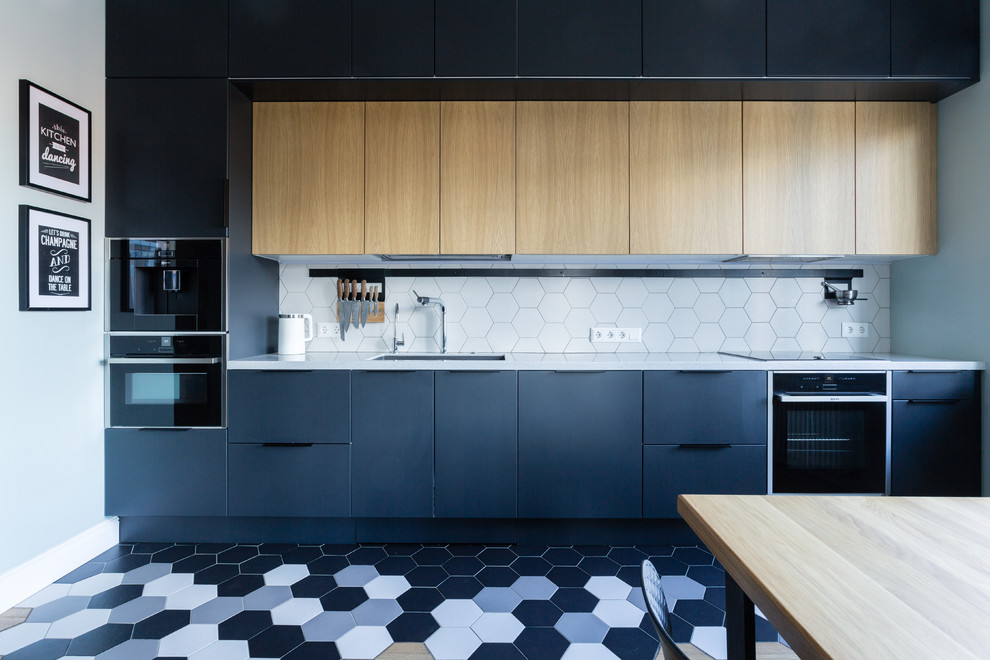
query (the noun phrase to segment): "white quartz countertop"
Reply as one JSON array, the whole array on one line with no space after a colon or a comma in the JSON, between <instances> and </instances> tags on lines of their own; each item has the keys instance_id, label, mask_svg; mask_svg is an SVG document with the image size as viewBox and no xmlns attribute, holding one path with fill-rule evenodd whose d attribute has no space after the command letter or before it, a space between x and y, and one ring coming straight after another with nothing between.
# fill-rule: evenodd
<instances>
[{"instance_id":1,"label":"white quartz countertop","mask_svg":"<svg viewBox=\"0 0 990 660\"><path fill-rule=\"evenodd\" d=\"M892 354L857 354L861 359L787 360L762 361L713 353L507 353L504 360L443 360L439 354L422 360L375 360L381 353L338 352L316 352L303 355L284 355L270 354L230 360L227 368L243 370L315 370L319 369L400 371L417 370L556 370L741 370L788 371L984 370L984 362L955 360Z\"/></svg>"}]
</instances>

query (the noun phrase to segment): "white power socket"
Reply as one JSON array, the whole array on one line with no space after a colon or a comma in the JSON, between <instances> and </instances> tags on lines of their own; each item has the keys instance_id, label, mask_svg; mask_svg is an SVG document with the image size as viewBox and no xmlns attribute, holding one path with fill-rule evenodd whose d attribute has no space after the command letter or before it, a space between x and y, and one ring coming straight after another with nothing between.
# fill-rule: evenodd
<instances>
[{"instance_id":1,"label":"white power socket","mask_svg":"<svg viewBox=\"0 0 990 660\"><path fill-rule=\"evenodd\" d=\"M319 337L340 338L340 328L339 324L333 323L317 323L317 336Z\"/></svg>"},{"instance_id":2,"label":"white power socket","mask_svg":"<svg viewBox=\"0 0 990 660\"><path fill-rule=\"evenodd\" d=\"M617 328L591 327L589 334L590 341L594 343L611 343L642 342L642 328Z\"/></svg>"},{"instance_id":3,"label":"white power socket","mask_svg":"<svg viewBox=\"0 0 990 660\"><path fill-rule=\"evenodd\" d=\"M841 335L845 338L864 338L869 336L869 329L867 323L842 322L841 327Z\"/></svg>"}]
</instances>

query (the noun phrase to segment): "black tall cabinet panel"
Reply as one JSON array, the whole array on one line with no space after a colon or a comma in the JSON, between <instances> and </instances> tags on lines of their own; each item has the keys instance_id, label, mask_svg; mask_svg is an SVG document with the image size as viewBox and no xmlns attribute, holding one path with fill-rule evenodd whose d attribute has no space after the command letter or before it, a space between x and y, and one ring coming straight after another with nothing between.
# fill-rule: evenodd
<instances>
[{"instance_id":1,"label":"black tall cabinet panel","mask_svg":"<svg viewBox=\"0 0 990 660\"><path fill-rule=\"evenodd\" d=\"M299 77L345 77L351 74L351 1L346 0L230 0L229 10L230 36L230 78Z\"/></svg>"},{"instance_id":2,"label":"black tall cabinet panel","mask_svg":"<svg viewBox=\"0 0 990 660\"><path fill-rule=\"evenodd\" d=\"M890 0L767 0L767 76L822 76L837 77L860 76L888 76L890 72Z\"/></svg>"},{"instance_id":3,"label":"black tall cabinet panel","mask_svg":"<svg viewBox=\"0 0 990 660\"><path fill-rule=\"evenodd\" d=\"M106 77L227 77L227 37L228 31L227 0L174 0L162 1L106 0Z\"/></svg>"},{"instance_id":4,"label":"black tall cabinet panel","mask_svg":"<svg viewBox=\"0 0 990 660\"><path fill-rule=\"evenodd\" d=\"M216 237L225 235L225 186L227 151L227 79L134 79L107 79L106 236L118 237Z\"/></svg>"},{"instance_id":5,"label":"black tall cabinet panel","mask_svg":"<svg viewBox=\"0 0 990 660\"><path fill-rule=\"evenodd\" d=\"M520 518L639 518L642 514L642 372L628 371L584 372L545 372L525 371L519 373L519 459L518 514Z\"/></svg>"},{"instance_id":6,"label":"black tall cabinet panel","mask_svg":"<svg viewBox=\"0 0 990 660\"><path fill-rule=\"evenodd\" d=\"M354 371L351 376L352 480L352 515L356 517L433 517L434 433L434 373L430 371Z\"/></svg>"},{"instance_id":7,"label":"black tall cabinet panel","mask_svg":"<svg viewBox=\"0 0 990 660\"><path fill-rule=\"evenodd\" d=\"M432 77L434 73L434 0L352 0L352 75L359 77Z\"/></svg>"},{"instance_id":8,"label":"black tall cabinet panel","mask_svg":"<svg viewBox=\"0 0 990 660\"><path fill-rule=\"evenodd\" d=\"M891 75L896 76L949 77L979 78L980 39L980 0L891 0Z\"/></svg>"},{"instance_id":9,"label":"black tall cabinet panel","mask_svg":"<svg viewBox=\"0 0 990 660\"><path fill-rule=\"evenodd\" d=\"M647 77L763 77L766 71L766 0L643 0L643 75Z\"/></svg>"},{"instance_id":10,"label":"black tall cabinet panel","mask_svg":"<svg viewBox=\"0 0 990 660\"><path fill-rule=\"evenodd\" d=\"M226 516L226 431L222 429L106 429L105 434L105 511L106 515L137 516Z\"/></svg>"},{"instance_id":11,"label":"black tall cabinet panel","mask_svg":"<svg viewBox=\"0 0 990 660\"><path fill-rule=\"evenodd\" d=\"M516 0L436 0L436 75L445 77L514 76L516 72Z\"/></svg>"},{"instance_id":12,"label":"black tall cabinet panel","mask_svg":"<svg viewBox=\"0 0 990 660\"><path fill-rule=\"evenodd\" d=\"M642 6L640 0L518 0L518 75L537 77L546 76L633 77L642 75Z\"/></svg>"},{"instance_id":13,"label":"black tall cabinet panel","mask_svg":"<svg viewBox=\"0 0 990 660\"><path fill-rule=\"evenodd\" d=\"M437 517L511 518L516 516L517 428L517 379L515 371L438 371L435 375L435 468L436 496L435 508Z\"/></svg>"}]
</instances>

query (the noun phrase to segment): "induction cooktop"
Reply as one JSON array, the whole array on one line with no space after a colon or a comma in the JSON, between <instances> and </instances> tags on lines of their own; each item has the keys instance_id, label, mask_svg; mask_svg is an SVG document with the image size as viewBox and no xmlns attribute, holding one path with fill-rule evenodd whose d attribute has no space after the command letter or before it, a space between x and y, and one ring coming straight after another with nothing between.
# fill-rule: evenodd
<instances>
[{"instance_id":1,"label":"induction cooktop","mask_svg":"<svg viewBox=\"0 0 990 660\"><path fill-rule=\"evenodd\" d=\"M768 351L734 352L719 351L719 354L724 355L759 361L800 361L833 360L849 361L854 360L876 360L881 359L870 355L853 353L834 353L787 351L774 352Z\"/></svg>"}]
</instances>

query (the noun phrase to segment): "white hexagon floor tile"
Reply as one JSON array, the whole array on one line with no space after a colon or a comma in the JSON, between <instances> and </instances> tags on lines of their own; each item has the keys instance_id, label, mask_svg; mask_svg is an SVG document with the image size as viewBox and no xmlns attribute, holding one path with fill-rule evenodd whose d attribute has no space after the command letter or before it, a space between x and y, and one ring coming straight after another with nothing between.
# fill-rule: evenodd
<instances>
[{"instance_id":1,"label":"white hexagon floor tile","mask_svg":"<svg viewBox=\"0 0 990 660\"><path fill-rule=\"evenodd\" d=\"M193 584L166 597L166 608L176 610L193 610L217 597L217 589L216 585L201 585Z\"/></svg>"},{"instance_id":2,"label":"white hexagon floor tile","mask_svg":"<svg viewBox=\"0 0 990 660\"><path fill-rule=\"evenodd\" d=\"M643 620L644 611L627 600L601 600L595 607L592 613L612 628L637 628Z\"/></svg>"},{"instance_id":3,"label":"white hexagon floor tile","mask_svg":"<svg viewBox=\"0 0 990 660\"><path fill-rule=\"evenodd\" d=\"M442 627L426 640L425 645L436 660L467 660L483 643L469 627Z\"/></svg>"},{"instance_id":4,"label":"white hexagon floor tile","mask_svg":"<svg viewBox=\"0 0 990 660\"><path fill-rule=\"evenodd\" d=\"M377 577L364 586L365 590L371 599L394 599L409 590L411 586L406 578L402 576L387 575Z\"/></svg>"},{"instance_id":5,"label":"white hexagon floor tile","mask_svg":"<svg viewBox=\"0 0 990 660\"><path fill-rule=\"evenodd\" d=\"M109 609L84 609L52 623L46 634L50 638L73 638L93 630L107 623L111 612Z\"/></svg>"},{"instance_id":6,"label":"white hexagon floor tile","mask_svg":"<svg viewBox=\"0 0 990 660\"><path fill-rule=\"evenodd\" d=\"M379 626L359 626L346 633L336 641L338 651L342 657L357 660L369 660L375 658L391 645L393 640L385 627Z\"/></svg>"},{"instance_id":7,"label":"white hexagon floor tile","mask_svg":"<svg viewBox=\"0 0 990 660\"><path fill-rule=\"evenodd\" d=\"M692 632L690 642L699 649L716 660L726 660L727 654L726 629L722 627L703 627L699 626L694 628Z\"/></svg>"},{"instance_id":8,"label":"white hexagon floor tile","mask_svg":"<svg viewBox=\"0 0 990 660\"><path fill-rule=\"evenodd\" d=\"M441 626L456 628L471 626L483 613L482 609L471 599L447 599L431 611L432 615Z\"/></svg>"},{"instance_id":9,"label":"white hexagon floor tile","mask_svg":"<svg viewBox=\"0 0 990 660\"><path fill-rule=\"evenodd\" d=\"M526 627L510 613L486 612L470 627L482 642L499 643L512 643Z\"/></svg>"},{"instance_id":10,"label":"white hexagon floor tile","mask_svg":"<svg viewBox=\"0 0 990 660\"><path fill-rule=\"evenodd\" d=\"M319 599L313 598L293 598L273 608L271 614L274 625L303 625L320 614L324 611Z\"/></svg>"}]
</instances>

